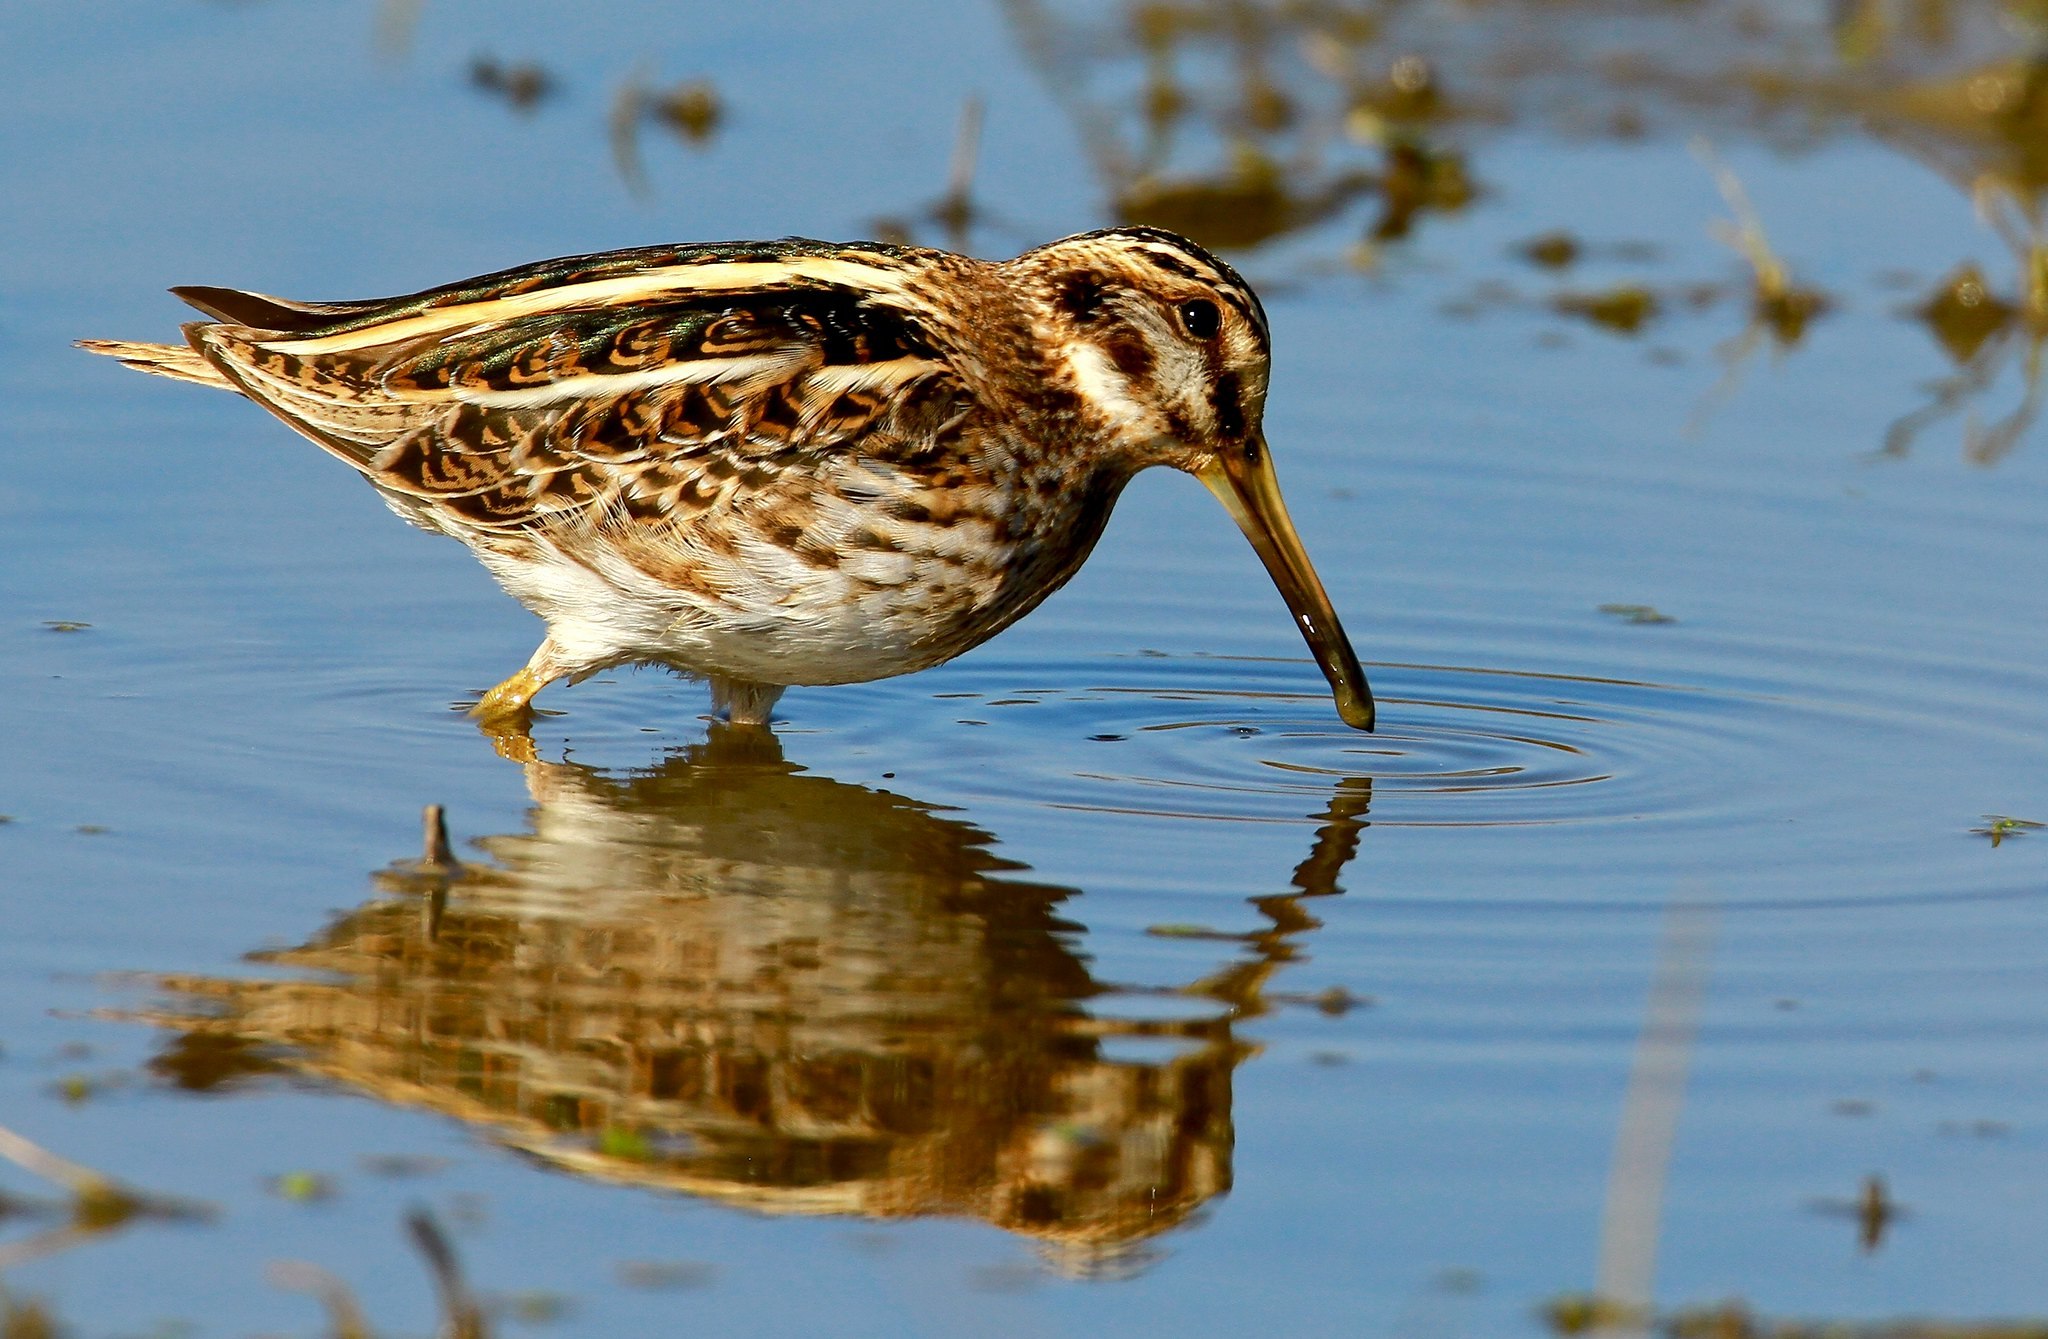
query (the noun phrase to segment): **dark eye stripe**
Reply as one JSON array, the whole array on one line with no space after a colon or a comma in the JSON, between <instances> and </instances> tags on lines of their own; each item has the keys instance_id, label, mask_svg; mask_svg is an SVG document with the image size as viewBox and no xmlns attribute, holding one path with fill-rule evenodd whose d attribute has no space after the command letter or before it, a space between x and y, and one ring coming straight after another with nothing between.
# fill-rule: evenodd
<instances>
[{"instance_id":1,"label":"dark eye stripe","mask_svg":"<svg viewBox=\"0 0 2048 1339\"><path fill-rule=\"evenodd\" d=\"M1143 382L1151 376L1155 365L1155 357L1151 348L1142 334L1125 326L1106 341L1106 349L1112 361L1125 376L1135 382Z\"/></svg>"},{"instance_id":2,"label":"dark eye stripe","mask_svg":"<svg viewBox=\"0 0 2048 1339\"><path fill-rule=\"evenodd\" d=\"M1235 372L1218 376L1211 389L1210 402L1218 434L1224 438L1234 440L1242 436L1245 430L1245 422L1242 404L1241 380Z\"/></svg>"}]
</instances>

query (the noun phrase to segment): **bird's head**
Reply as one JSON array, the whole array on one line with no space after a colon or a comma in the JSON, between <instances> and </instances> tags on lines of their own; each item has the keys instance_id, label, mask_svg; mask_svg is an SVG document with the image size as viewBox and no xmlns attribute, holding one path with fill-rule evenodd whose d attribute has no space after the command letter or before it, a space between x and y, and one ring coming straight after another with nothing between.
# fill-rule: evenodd
<instances>
[{"instance_id":1,"label":"bird's head","mask_svg":"<svg viewBox=\"0 0 2048 1339\"><path fill-rule=\"evenodd\" d=\"M1234 269L1189 240L1159 229L1129 227L1077 235L1037 248L1007 263L1049 354L1051 378L1071 396L1086 436L1128 470L1163 464L1194 474L1221 500L1261 557L1332 687L1341 718L1358 729L1372 729L1375 709L1366 678L1286 512L1261 425L1270 368L1270 332L1259 298Z\"/></svg>"}]
</instances>

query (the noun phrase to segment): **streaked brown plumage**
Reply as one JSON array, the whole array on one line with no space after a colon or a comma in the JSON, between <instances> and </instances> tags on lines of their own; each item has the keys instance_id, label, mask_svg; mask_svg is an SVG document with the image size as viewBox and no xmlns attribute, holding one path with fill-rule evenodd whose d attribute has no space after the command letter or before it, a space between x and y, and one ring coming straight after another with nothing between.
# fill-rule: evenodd
<instances>
[{"instance_id":1,"label":"streaked brown plumage","mask_svg":"<svg viewBox=\"0 0 2048 1339\"><path fill-rule=\"evenodd\" d=\"M1138 470L1163 463L1198 475L1225 502L1273 574L1352 725L1372 728L1371 693L1282 506L1261 431L1270 341L1258 299L1231 268L1182 237L1131 227L1069 237L998 264L927 249L803 240L656 247L553 260L395 299L307 304L214 287L173 290L216 320L184 326L188 347L85 340L84 346L148 371L239 391L363 474L402 517L465 542L507 589L546 621L549 633L525 669L486 695L477 712L500 728L523 723L533 695L548 683L627 663L663 663L709 678L717 705L738 721L763 721L784 686L869 680L937 665L995 635L1072 576L1094 544L1122 487Z\"/></svg>"}]
</instances>

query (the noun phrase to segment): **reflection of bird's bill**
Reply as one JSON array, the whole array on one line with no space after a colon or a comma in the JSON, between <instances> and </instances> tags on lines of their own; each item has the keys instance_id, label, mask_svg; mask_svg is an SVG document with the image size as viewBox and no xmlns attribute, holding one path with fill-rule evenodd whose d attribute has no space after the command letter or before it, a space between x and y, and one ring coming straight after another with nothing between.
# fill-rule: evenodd
<instances>
[{"instance_id":1,"label":"reflection of bird's bill","mask_svg":"<svg viewBox=\"0 0 2048 1339\"><path fill-rule=\"evenodd\" d=\"M1374 728L1375 706L1367 679L1289 517L1263 437L1254 437L1245 452L1222 454L1197 476L1220 500L1252 544L1290 609L1307 643L1331 685L1340 717L1349 725L1368 732Z\"/></svg>"}]
</instances>

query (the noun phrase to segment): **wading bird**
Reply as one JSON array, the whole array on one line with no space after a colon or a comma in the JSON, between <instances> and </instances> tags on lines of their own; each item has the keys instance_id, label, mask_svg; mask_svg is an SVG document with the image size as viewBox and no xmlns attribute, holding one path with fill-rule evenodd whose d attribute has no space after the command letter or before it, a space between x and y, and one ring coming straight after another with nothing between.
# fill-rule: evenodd
<instances>
[{"instance_id":1,"label":"wading bird","mask_svg":"<svg viewBox=\"0 0 2048 1339\"><path fill-rule=\"evenodd\" d=\"M363 475L403 519L460 540L548 629L526 666L484 695L475 710L489 729L524 729L541 688L623 664L660 663L709 680L715 708L737 723L764 723L785 686L859 682L928 668L969 650L1028 612L1078 571L1129 478L1155 464L1191 472L1219 497L1266 565L1331 686L1343 721L1370 730L1375 709L1366 679L1285 511L1261 427L1271 350L1260 301L1233 268L1181 236L1136 226L1076 235L996 263L930 249L801 239L649 247L547 261L392 299L315 304L208 286L172 290L213 319L184 325L185 346L83 340L134 368L242 393Z\"/></svg>"}]
</instances>

